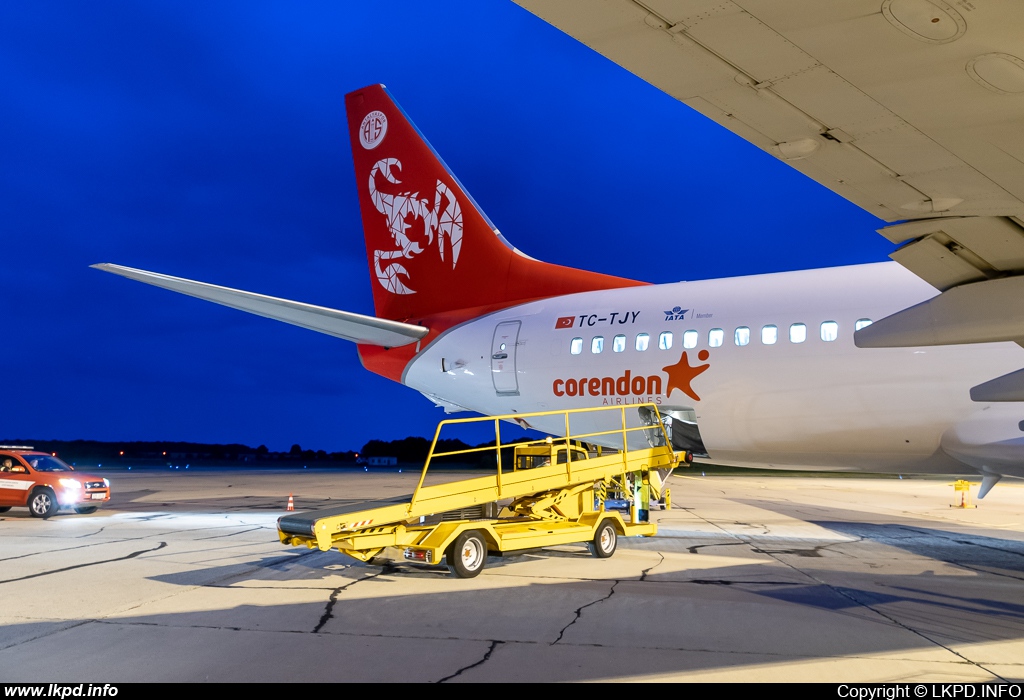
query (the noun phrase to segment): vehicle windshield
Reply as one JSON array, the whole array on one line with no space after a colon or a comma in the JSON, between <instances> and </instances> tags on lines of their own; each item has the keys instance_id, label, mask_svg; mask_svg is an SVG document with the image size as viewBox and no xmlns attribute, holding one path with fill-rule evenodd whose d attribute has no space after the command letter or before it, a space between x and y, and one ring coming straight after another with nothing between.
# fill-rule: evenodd
<instances>
[{"instance_id":1,"label":"vehicle windshield","mask_svg":"<svg viewBox=\"0 0 1024 700\"><path fill-rule=\"evenodd\" d=\"M35 470L41 472L53 472L74 471L71 467L58 458L46 455L22 455L22 458Z\"/></svg>"}]
</instances>

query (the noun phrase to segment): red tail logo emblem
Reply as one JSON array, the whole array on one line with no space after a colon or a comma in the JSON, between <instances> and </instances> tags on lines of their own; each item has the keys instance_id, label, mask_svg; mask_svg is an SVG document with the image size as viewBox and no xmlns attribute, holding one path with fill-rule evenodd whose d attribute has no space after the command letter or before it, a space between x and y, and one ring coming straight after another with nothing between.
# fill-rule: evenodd
<instances>
[{"instance_id":1,"label":"red tail logo emblem","mask_svg":"<svg viewBox=\"0 0 1024 700\"><path fill-rule=\"evenodd\" d=\"M412 294L416 291L409 287L410 275L406 268L395 259L413 259L436 241L441 261L445 260L445 238L450 252L452 270L456 266L461 249L463 234L463 220L461 208L451 189L440 180L436 180L433 207L417 192L385 193L377 189L378 175L391 184L402 183L395 173L401 172L402 164L397 158L385 158L375 163L370 172L368 185L371 200L377 211L384 215L396 250L375 250L373 256L375 277L385 289L395 294ZM422 230L411 231L416 220L422 221Z\"/></svg>"}]
</instances>

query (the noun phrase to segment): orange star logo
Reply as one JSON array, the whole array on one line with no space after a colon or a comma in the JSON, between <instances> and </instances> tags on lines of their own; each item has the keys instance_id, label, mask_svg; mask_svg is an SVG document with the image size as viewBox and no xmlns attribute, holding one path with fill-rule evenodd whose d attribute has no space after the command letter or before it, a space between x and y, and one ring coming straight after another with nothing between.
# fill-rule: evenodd
<instances>
[{"instance_id":1,"label":"orange star logo","mask_svg":"<svg viewBox=\"0 0 1024 700\"><path fill-rule=\"evenodd\" d=\"M684 350L678 363L662 368L668 375L666 390L666 396L670 396L673 389L678 389L696 401L701 400L691 387L691 381L709 368L709 364L705 364L691 367L688 359L687 352ZM698 360L703 361L708 359L710 353L706 350L701 350L698 354Z\"/></svg>"}]
</instances>

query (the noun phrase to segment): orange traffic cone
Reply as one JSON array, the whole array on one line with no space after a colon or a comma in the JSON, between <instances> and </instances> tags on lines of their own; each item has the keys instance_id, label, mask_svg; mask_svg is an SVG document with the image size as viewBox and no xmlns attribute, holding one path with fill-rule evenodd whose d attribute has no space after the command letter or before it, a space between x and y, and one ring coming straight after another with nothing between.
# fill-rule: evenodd
<instances>
[{"instance_id":1,"label":"orange traffic cone","mask_svg":"<svg viewBox=\"0 0 1024 700\"><path fill-rule=\"evenodd\" d=\"M293 496L294 495L290 494L288 500L287 509L285 510L290 511L295 511Z\"/></svg>"}]
</instances>

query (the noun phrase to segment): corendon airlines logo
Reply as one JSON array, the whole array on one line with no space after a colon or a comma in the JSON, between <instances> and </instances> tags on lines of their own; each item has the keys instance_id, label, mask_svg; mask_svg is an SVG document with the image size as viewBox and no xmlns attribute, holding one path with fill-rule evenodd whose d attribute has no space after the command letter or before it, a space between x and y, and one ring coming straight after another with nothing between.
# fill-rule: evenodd
<instances>
[{"instance_id":1,"label":"corendon airlines logo","mask_svg":"<svg viewBox=\"0 0 1024 700\"><path fill-rule=\"evenodd\" d=\"M396 250L374 250L374 272L381 285L393 294L412 294L416 291L409 286L411 279L408 270L397 259L411 260L436 241L440 259L445 262L446 248L444 238L451 253L451 268L455 269L461 248L463 233L463 220L461 208L451 189L442 181L437 179L432 208L426 198L421 198L418 192L403 192L392 194L377 189L378 175L388 183L395 184L402 183L395 173L401 173L402 163L396 158L384 158L374 164L369 175L369 193L374 206L385 218ZM422 228L416 225L420 221Z\"/></svg>"},{"instance_id":2,"label":"corendon airlines logo","mask_svg":"<svg viewBox=\"0 0 1024 700\"><path fill-rule=\"evenodd\" d=\"M590 377L555 379L552 386L553 392L556 396L585 396L604 397L603 405L621 405L625 403L661 403L663 384L661 375L633 375L630 370L626 370L620 377ZM678 363L662 368L667 376L664 386L664 397L669 398L674 390L679 390L695 401L699 401L700 397L691 386L692 381L710 367L708 363L691 367L687 352L684 350ZM709 357L708 350L701 350L696 357L701 362L705 362Z\"/></svg>"}]
</instances>

